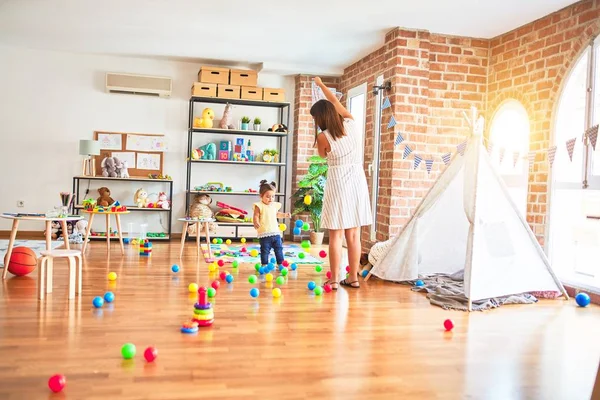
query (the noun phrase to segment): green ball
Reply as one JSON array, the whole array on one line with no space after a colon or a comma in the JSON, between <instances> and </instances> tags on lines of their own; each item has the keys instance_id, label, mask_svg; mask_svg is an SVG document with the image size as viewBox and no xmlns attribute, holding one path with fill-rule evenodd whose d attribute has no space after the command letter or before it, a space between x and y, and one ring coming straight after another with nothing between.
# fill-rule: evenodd
<instances>
[{"instance_id":1,"label":"green ball","mask_svg":"<svg viewBox=\"0 0 600 400\"><path fill-rule=\"evenodd\" d=\"M208 287L207 294L209 298L211 298L215 297L216 293L216 290L214 288L210 287L209 289Z\"/></svg>"},{"instance_id":2,"label":"green ball","mask_svg":"<svg viewBox=\"0 0 600 400\"><path fill-rule=\"evenodd\" d=\"M306 240L303 240L301 244L301 247L305 249L309 249L310 247L310 242Z\"/></svg>"},{"instance_id":3,"label":"green ball","mask_svg":"<svg viewBox=\"0 0 600 400\"><path fill-rule=\"evenodd\" d=\"M288 269L284 267L283 269L282 267L281 274L281 275L285 277L285 275L286 277L288 273Z\"/></svg>"},{"instance_id":4,"label":"green ball","mask_svg":"<svg viewBox=\"0 0 600 400\"><path fill-rule=\"evenodd\" d=\"M222 238L218 238L218 240L217 238L218 244L223 244L223 239Z\"/></svg>"},{"instance_id":5,"label":"green ball","mask_svg":"<svg viewBox=\"0 0 600 400\"><path fill-rule=\"evenodd\" d=\"M234 260L232 264L232 265L233 268L237 268L239 266L239 262L236 260Z\"/></svg>"},{"instance_id":6,"label":"green ball","mask_svg":"<svg viewBox=\"0 0 600 400\"><path fill-rule=\"evenodd\" d=\"M124 359L131 359L135 356L136 352L136 346L131 343L127 343L123 345L121 349L121 353Z\"/></svg>"},{"instance_id":7,"label":"green ball","mask_svg":"<svg viewBox=\"0 0 600 400\"><path fill-rule=\"evenodd\" d=\"M276 284L281 285L283 285L285 282L285 278L283 276L279 276L276 280Z\"/></svg>"},{"instance_id":8,"label":"green ball","mask_svg":"<svg viewBox=\"0 0 600 400\"><path fill-rule=\"evenodd\" d=\"M305 253L301 252L298 254L298 258L300 259L304 259L305 257Z\"/></svg>"},{"instance_id":9,"label":"green ball","mask_svg":"<svg viewBox=\"0 0 600 400\"><path fill-rule=\"evenodd\" d=\"M320 273L322 270L323 269L321 265L317 265L315 268L315 271L318 273Z\"/></svg>"},{"instance_id":10,"label":"green ball","mask_svg":"<svg viewBox=\"0 0 600 400\"><path fill-rule=\"evenodd\" d=\"M304 223L302 228L304 231L308 231L310 228L309 224L308 223Z\"/></svg>"},{"instance_id":11,"label":"green ball","mask_svg":"<svg viewBox=\"0 0 600 400\"><path fill-rule=\"evenodd\" d=\"M254 275L250 275L248 278L249 283L251 284L255 284L257 281L257 277Z\"/></svg>"},{"instance_id":12,"label":"green ball","mask_svg":"<svg viewBox=\"0 0 600 400\"><path fill-rule=\"evenodd\" d=\"M261 265L260 263L256 263L255 266L255 270L258 272L261 266Z\"/></svg>"},{"instance_id":13,"label":"green ball","mask_svg":"<svg viewBox=\"0 0 600 400\"><path fill-rule=\"evenodd\" d=\"M315 286L314 292L316 296L320 296L321 295L323 291L322 287L318 286L316 288Z\"/></svg>"}]
</instances>

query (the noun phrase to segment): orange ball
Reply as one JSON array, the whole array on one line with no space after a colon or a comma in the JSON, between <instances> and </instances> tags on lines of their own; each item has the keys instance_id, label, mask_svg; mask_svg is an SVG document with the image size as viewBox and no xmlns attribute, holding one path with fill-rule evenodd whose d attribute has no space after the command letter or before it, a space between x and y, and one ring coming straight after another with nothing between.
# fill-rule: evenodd
<instances>
[{"instance_id":1,"label":"orange ball","mask_svg":"<svg viewBox=\"0 0 600 400\"><path fill-rule=\"evenodd\" d=\"M34 251L27 247L23 246L14 247L12 252L8 269L9 272L17 276L24 276L32 272L36 268L37 264L37 257ZM6 259L5 262L6 265Z\"/></svg>"}]
</instances>

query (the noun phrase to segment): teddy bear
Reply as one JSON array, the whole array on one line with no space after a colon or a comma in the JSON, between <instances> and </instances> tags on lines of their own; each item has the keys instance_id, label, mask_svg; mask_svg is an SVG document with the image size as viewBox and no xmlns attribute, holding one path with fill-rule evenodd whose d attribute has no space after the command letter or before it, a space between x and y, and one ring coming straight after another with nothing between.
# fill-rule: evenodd
<instances>
[{"instance_id":1,"label":"teddy bear","mask_svg":"<svg viewBox=\"0 0 600 400\"><path fill-rule=\"evenodd\" d=\"M215 160L216 158L216 145L213 143L209 143L205 145L198 148L198 152L200 153L200 159L207 160Z\"/></svg>"},{"instance_id":2,"label":"teddy bear","mask_svg":"<svg viewBox=\"0 0 600 400\"><path fill-rule=\"evenodd\" d=\"M105 177L117 177L115 158L106 156L103 160L101 164L102 171L102 175Z\"/></svg>"},{"instance_id":3,"label":"teddy bear","mask_svg":"<svg viewBox=\"0 0 600 400\"><path fill-rule=\"evenodd\" d=\"M135 192L134 197L134 203L137 207L142 208L147 207L148 205L148 194L142 187Z\"/></svg>"},{"instance_id":4,"label":"teddy bear","mask_svg":"<svg viewBox=\"0 0 600 400\"><path fill-rule=\"evenodd\" d=\"M110 191L107 187L102 187L98 189L100 196L97 200L97 205L99 206L106 207L114 203L114 201L110 196L111 192Z\"/></svg>"},{"instance_id":5,"label":"teddy bear","mask_svg":"<svg viewBox=\"0 0 600 400\"><path fill-rule=\"evenodd\" d=\"M170 203L168 200L168 198L165 192L160 192L158 198L156 205L157 208L168 209L169 209L170 205Z\"/></svg>"},{"instance_id":6,"label":"teddy bear","mask_svg":"<svg viewBox=\"0 0 600 400\"><path fill-rule=\"evenodd\" d=\"M200 194L195 196L193 203L190 206L188 215L193 219L207 219L213 217L213 213L209 206L213 202L210 196L206 194ZM188 234L192 235L196 234L197 228L197 224L190 224L188 228ZM217 226L215 223L209 223L209 232L215 235Z\"/></svg>"}]
</instances>

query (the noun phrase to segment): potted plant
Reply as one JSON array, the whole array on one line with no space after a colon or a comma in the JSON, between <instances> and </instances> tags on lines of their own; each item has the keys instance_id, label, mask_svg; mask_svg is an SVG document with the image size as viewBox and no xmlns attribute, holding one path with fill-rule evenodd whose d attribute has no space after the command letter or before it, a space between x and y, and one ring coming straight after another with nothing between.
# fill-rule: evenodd
<instances>
[{"instance_id":1,"label":"potted plant","mask_svg":"<svg viewBox=\"0 0 600 400\"><path fill-rule=\"evenodd\" d=\"M254 125L253 127L255 131L260 131L261 123L262 122L260 118L256 117L255 117L254 121Z\"/></svg>"},{"instance_id":2,"label":"potted plant","mask_svg":"<svg viewBox=\"0 0 600 400\"><path fill-rule=\"evenodd\" d=\"M249 124L251 120L249 117L245 116L243 116L241 120L241 130L249 130Z\"/></svg>"},{"instance_id":3,"label":"potted plant","mask_svg":"<svg viewBox=\"0 0 600 400\"><path fill-rule=\"evenodd\" d=\"M328 166L325 159L318 156L313 156L309 158L310 165L307 174L302 178L298 184L299 189L291 196L294 201L294 210L293 215L308 213L314 228L310 233L310 240L312 244L318 245L322 244L323 240L324 234L321 230L321 222L324 190L327 176Z\"/></svg>"}]
</instances>

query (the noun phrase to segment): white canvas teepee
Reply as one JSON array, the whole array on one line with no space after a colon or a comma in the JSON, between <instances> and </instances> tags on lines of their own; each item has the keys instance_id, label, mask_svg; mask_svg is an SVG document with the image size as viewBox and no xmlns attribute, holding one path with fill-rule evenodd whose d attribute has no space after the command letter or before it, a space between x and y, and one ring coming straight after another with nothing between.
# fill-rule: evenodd
<instances>
[{"instance_id":1,"label":"white canvas teepee","mask_svg":"<svg viewBox=\"0 0 600 400\"><path fill-rule=\"evenodd\" d=\"M548 260L530 228L514 204L482 145L483 117L475 122L476 110L473 110L472 125L473 134L468 140L464 156L457 153L446 169L432 187L398 237L392 240L386 253L379 258L367 276L374 275L384 280L399 281L415 280L421 275L440 273L452 274L464 269L464 285L465 295L469 300L469 311L472 301L534 291L559 291L568 298L565 290L553 272Z\"/></svg>"}]
</instances>

